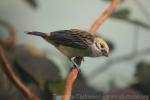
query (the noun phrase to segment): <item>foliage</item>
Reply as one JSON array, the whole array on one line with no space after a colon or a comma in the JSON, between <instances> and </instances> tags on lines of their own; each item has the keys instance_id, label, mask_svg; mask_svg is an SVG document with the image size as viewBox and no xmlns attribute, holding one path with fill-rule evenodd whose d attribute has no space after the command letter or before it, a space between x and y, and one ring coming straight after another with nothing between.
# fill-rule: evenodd
<instances>
[{"instance_id":1,"label":"foliage","mask_svg":"<svg viewBox=\"0 0 150 100\"><path fill-rule=\"evenodd\" d=\"M138 20L136 20L129 18L129 17L131 13L132 12L128 9L124 8L125 9L120 9L114 12L111 16L111 18L120 19L121 20L129 23L135 25L148 29L150 29L150 26Z\"/></svg>"},{"instance_id":2,"label":"foliage","mask_svg":"<svg viewBox=\"0 0 150 100\"><path fill-rule=\"evenodd\" d=\"M65 80L52 81L48 80L50 81L46 81L46 86L50 92L51 90L53 94L58 95L63 94L63 92L65 85Z\"/></svg>"}]
</instances>

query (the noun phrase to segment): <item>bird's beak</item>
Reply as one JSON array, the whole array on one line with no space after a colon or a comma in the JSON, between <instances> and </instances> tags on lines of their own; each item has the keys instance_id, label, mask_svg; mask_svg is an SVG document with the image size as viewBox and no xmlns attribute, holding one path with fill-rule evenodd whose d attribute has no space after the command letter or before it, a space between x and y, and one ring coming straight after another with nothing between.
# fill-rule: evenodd
<instances>
[{"instance_id":1,"label":"bird's beak","mask_svg":"<svg viewBox=\"0 0 150 100\"><path fill-rule=\"evenodd\" d=\"M103 56L109 57L108 56L109 52L110 51L106 49L102 49L102 52Z\"/></svg>"},{"instance_id":2,"label":"bird's beak","mask_svg":"<svg viewBox=\"0 0 150 100\"><path fill-rule=\"evenodd\" d=\"M33 31L34 32L24 32L30 35L34 35L43 37L44 38L49 37L50 34L46 33Z\"/></svg>"}]
</instances>

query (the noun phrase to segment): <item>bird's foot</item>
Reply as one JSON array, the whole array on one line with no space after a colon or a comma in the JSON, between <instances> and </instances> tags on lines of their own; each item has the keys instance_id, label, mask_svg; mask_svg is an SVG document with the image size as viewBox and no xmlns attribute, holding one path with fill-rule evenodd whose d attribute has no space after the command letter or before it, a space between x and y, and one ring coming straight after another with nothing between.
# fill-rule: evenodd
<instances>
[{"instance_id":1,"label":"bird's foot","mask_svg":"<svg viewBox=\"0 0 150 100\"><path fill-rule=\"evenodd\" d=\"M73 63L73 68L76 68L78 71L79 72L81 73L81 70L79 66L75 63Z\"/></svg>"},{"instance_id":2,"label":"bird's foot","mask_svg":"<svg viewBox=\"0 0 150 100\"><path fill-rule=\"evenodd\" d=\"M69 59L73 65L73 68L75 68L79 71L77 72L81 72L79 65L73 60L76 58L69 58ZM84 58L82 57L75 57L79 60L85 61L84 60Z\"/></svg>"}]
</instances>

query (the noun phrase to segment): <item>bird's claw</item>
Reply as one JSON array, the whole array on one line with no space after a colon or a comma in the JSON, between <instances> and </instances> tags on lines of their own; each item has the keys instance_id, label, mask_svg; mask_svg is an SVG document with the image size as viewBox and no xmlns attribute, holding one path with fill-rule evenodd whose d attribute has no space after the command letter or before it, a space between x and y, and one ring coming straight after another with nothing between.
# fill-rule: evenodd
<instances>
[{"instance_id":1,"label":"bird's claw","mask_svg":"<svg viewBox=\"0 0 150 100\"><path fill-rule=\"evenodd\" d=\"M81 69L80 68L77 64L73 64L73 68L77 68L75 69L79 70L77 71L81 73Z\"/></svg>"},{"instance_id":2,"label":"bird's claw","mask_svg":"<svg viewBox=\"0 0 150 100\"><path fill-rule=\"evenodd\" d=\"M79 71L77 72L81 72L79 65L72 59L69 60L72 62L73 66L73 68L75 68Z\"/></svg>"}]
</instances>

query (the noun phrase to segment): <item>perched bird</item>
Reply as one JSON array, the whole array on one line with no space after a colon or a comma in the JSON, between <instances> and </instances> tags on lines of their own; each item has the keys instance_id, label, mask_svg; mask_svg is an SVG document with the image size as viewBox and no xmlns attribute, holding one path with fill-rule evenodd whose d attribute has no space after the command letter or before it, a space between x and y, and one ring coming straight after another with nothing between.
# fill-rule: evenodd
<instances>
[{"instance_id":1,"label":"perched bird","mask_svg":"<svg viewBox=\"0 0 150 100\"><path fill-rule=\"evenodd\" d=\"M63 30L47 33L32 31L34 32L27 32L27 34L35 35L40 36L53 45L61 52L66 56L67 56L70 61L77 67L77 64L71 59L74 57L95 57L104 56L108 56L109 50L109 48L107 44L101 37L94 35L92 35L88 32L81 30L76 29L73 29L69 30Z\"/></svg>"}]
</instances>

